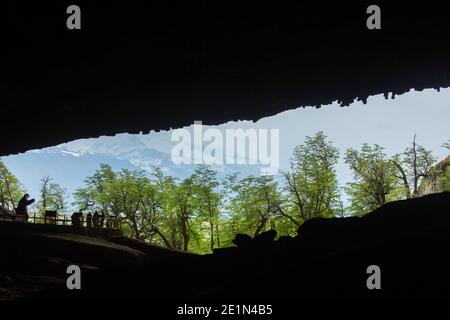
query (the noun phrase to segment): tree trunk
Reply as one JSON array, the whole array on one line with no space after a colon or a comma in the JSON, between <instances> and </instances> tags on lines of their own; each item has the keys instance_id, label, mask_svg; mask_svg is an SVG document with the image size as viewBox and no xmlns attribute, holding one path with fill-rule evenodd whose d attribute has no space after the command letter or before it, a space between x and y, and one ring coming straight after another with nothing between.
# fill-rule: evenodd
<instances>
[{"instance_id":1,"label":"tree trunk","mask_svg":"<svg viewBox=\"0 0 450 320\"><path fill-rule=\"evenodd\" d=\"M214 249L214 225L211 215L210 216L210 244L211 250L213 253Z\"/></svg>"},{"instance_id":2,"label":"tree trunk","mask_svg":"<svg viewBox=\"0 0 450 320\"><path fill-rule=\"evenodd\" d=\"M216 234L217 242L217 246L220 247L220 243L219 230L219 226L220 225L216 224Z\"/></svg>"},{"instance_id":3,"label":"tree trunk","mask_svg":"<svg viewBox=\"0 0 450 320\"><path fill-rule=\"evenodd\" d=\"M402 177L402 179L406 194L406 196L408 199L411 198L411 193L409 184L405 173L403 169L400 164L399 164L394 161L392 161L397 168L399 170Z\"/></svg>"},{"instance_id":4,"label":"tree trunk","mask_svg":"<svg viewBox=\"0 0 450 320\"><path fill-rule=\"evenodd\" d=\"M155 233L159 235L165 244L168 248L172 248L172 246L170 242L168 240L157 227L153 226L152 228Z\"/></svg>"},{"instance_id":5,"label":"tree trunk","mask_svg":"<svg viewBox=\"0 0 450 320\"><path fill-rule=\"evenodd\" d=\"M183 241L183 251L188 251L189 238L189 234L187 229L188 229L186 225L186 221L183 221L181 225Z\"/></svg>"},{"instance_id":6,"label":"tree trunk","mask_svg":"<svg viewBox=\"0 0 450 320\"><path fill-rule=\"evenodd\" d=\"M141 240L139 229L137 225L136 219L133 217L131 220L130 218L131 222L131 226L136 239Z\"/></svg>"},{"instance_id":7,"label":"tree trunk","mask_svg":"<svg viewBox=\"0 0 450 320\"><path fill-rule=\"evenodd\" d=\"M413 171L414 173L413 190L412 194L414 198L415 197L417 196L418 184L418 180L419 178L417 168L417 155L416 144L415 139L416 141L416 135L414 135L413 144Z\"/></svg>"}]
</instances>

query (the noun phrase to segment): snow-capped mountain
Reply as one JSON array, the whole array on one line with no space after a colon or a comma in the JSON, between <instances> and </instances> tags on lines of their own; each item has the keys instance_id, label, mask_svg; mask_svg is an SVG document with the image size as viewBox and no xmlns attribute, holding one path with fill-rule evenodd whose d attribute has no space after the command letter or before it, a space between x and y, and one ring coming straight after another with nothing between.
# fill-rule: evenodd
<instances>
[{"instance_id":1,"label":"snow-capped mountain","mask_svg":"<svg viewBox=\"0 0 450 320\"><path fill-rule=\"evenodd\" d=\"M15 174L22 183L27 191L36 197L39 192L40 179L47 175L53 178L55 182L66 188L70 194L83 185L85 178L91 175L103 163L109 164L115 171L124 168L134 170L141 169L151 174L155 165L162 169L164 173L181 179L185 178L194 172L196 165L174 164L171 159L170 152L165 152L152 147L153 141L146 135L121 134L114 136L76 140L71 142L39 150L33 150L21 154L2 157L2 159L10 170ZM223 177L228 174L239 172L242 177L250 174L259 175L261 168L257 165L217 165L212 167L218 171L218 176ZM165 150L170 150L170 140L166 137L155 142L158 146L164 146ZM161 140L167 139L166 146Z\"/></svg>"},{"instance_id":2,"label":"snow-capped mountain","mask_svg":"<svg viewBox=\"0 0 450 320\"><path fill-rule=\"evenodd\" d=\"M177 168L173 167L170 155L147 146L139 139L138 135L126 134L118 134L120 135L88 139L78 140L42 150L48 152L58 152L72 155L78 157L83 157L87 155L97 155L107 156L115 159L129 162L131 165L149 172L156 166L166 169L166 173L175 175L182 174Z\"/></svg>"},{"instance_id":3,"label":"snow-capped mountain","mask_svg":"<svg viewBox=\"0 0 450 320\"><path fill-rule=\"evenodd\" d=\"M195 165L180 164L176 164L172 161L169 149L175 144L166 136L161 139L149 139L150 135L134 134L119 134L115 136L102 137L93 139L86 139L78 140L42 150L48 152L58 152L72 155L76 157L82 157L88 155L101 155L128 162L132 165L151 173L155 166L160 168L167 174L180 178L184 178L191 174L195 169ZM239 172L243 174L259 174L260 170L260 165L213 165L212 167L221 175L235 172ZM154 144L161 145L161 140L165 141L164 152L153 147Z\"/></svg>"}]
</instances>

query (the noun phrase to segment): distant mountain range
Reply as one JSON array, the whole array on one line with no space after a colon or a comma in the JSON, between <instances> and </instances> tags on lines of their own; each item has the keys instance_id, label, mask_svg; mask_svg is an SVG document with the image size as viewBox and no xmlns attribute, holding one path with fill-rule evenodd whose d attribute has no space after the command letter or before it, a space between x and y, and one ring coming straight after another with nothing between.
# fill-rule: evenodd
<instances>
[{"instance_id":1,"label":"distant mountain range","mask_svg":"<svg viewBox=\"0 0 450 320\"><path fill-rule=\"evenodd\" d=\"M40 185L40 179L44 176L49 175L59 184L71 193L84 184L84 179L92 174L103 163L109 164L115 171L124 168L134 170L141 169L146 171L150 175L154 166L160 167L166 174L182 179L192 174L195 169L195 165L177 165L173 163L169 152L165 152L151 147L148 135L119 134L115 136L76 140L71 142L39 150L33 150L21 154L2 157L2 159L7 166L18 178L22 183L25 189L34 197L38 197ZM260 165L217 165L212 167L218 171L218 176L223 177L234 172L239 172L241 176L260 175Z\"/></svg>"}]
</instances>

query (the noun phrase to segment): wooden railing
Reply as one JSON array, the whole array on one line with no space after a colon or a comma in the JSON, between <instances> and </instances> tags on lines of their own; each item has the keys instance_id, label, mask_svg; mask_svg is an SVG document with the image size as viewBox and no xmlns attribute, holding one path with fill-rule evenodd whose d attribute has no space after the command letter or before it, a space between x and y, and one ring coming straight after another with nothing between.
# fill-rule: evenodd
<instances>
[{"instance_id":1,"label":"wooden railing","mask_svg":"<svg viewBox=\"0 0 450 320\"><path fill-rule=\"evenodd\" d=\"M63 213L59 214L55 217L47 217L42 214L34 212L29 215L28 222L36 224L47 224L69 226L73 226L71 218L72 214L65 214ZM87 220L85 216L81 220L81 227L86 228L116 229L120 229L120 221L115 216L109 217L99 218L98 223L94 223L94 219L92 219L92 223L89 225Z\"/></svg>"}]
</instances>

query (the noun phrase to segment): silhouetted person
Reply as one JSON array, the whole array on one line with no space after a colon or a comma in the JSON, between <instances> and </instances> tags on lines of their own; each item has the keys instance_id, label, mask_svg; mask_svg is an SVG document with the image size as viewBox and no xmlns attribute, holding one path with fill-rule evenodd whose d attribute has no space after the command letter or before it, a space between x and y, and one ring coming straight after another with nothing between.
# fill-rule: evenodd
<instances>
[{"instance_id":1,"label":"silhouetted person","mask_svg":"<svg viewBox=\"0 0 450 320\"><path fill-rule=\"evenodd\" d=\"M35 202L35 199L33 199L29 200L29 194L25 194L19 201L16 210L16 219L19 218L23 219L26 223L28 221L28 217L29 217L27 209L27 206Z\"/></svg>"},{"instance_id":2,"label":"silhouetted person","mask_svg":"<svg viewBox=\"0 0 450 320\"><path fill-rule=\"evenodd\" d=\"M106 212L105 219L105 227L106 229L110 229L110 225L111 223L110 219L110 215L107 213Z\"/></svg>"},{"instance_id":3,"label":"silhouetted person","mask_svg":"<svg viewBox=\"0 0 450 320\"><path fill-rule=\"evenodd\" d=\"M80 212L76 212L72 214L71 218L72 222L72 226L78 229L82 227L82 218L83 214Z\"/></svg>"},{"instance_id":4,"label":"silhouetted person","mask_svg":"<svg viewBox=\"0 0 450 320\"><path fill-rule=\"evenodd\" d=\"M103 210L99 216L100 220L100 228L103 228L104 226L105 218L105 214Z\"/></svg>"},{"instance_id":5,"label":"silhouetted person","mask_svg":"<svg viewBox=\"0 0 450 320\"><path fill-rule=\"evenodd\" d=\"M84 225L84 214L80 209L80 224L82 228Z\"/></svg>"},{"instance_id":6,"label":"silhouetted person","mask_svg":"<svg viewBox=\"0 0 450 320\"><path fill-rule=\"evenodd\" d=\"M89 212L86 217L87 228L90 229L92 228L92 214L93 213Z\"/></svg>"},{"instance_id":7,"label":"silhouetted person","mask_svg":"<svg viewBox=\"0 0 450 320\"><path fill-rule=\"evenodd\" d=\"M95 229L98 229L100 225L100 216L98 212L96 211L95 210L93 217L93 225Z\"/></svg>"}]
</instances>

